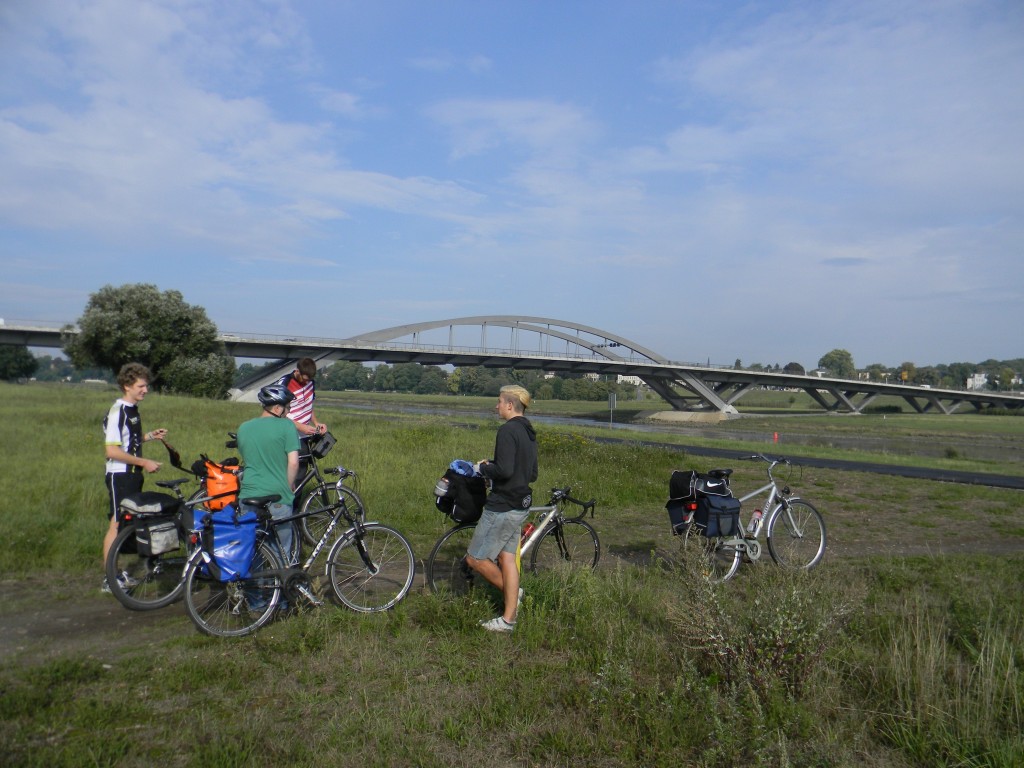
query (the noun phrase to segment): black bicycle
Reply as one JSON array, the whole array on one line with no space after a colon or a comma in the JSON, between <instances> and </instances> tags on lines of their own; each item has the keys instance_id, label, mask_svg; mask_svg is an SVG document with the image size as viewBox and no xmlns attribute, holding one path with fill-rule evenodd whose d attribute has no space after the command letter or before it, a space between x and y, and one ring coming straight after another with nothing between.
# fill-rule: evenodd
<instances>
[{"instance_id":1,"label":"black bicycle","mask_svg":"<svg viewBox=\"0 0 1024 768\"><path fill-rule=\"evenodd\" d=\"M343 501L316 512L330 514L330 520L304 562L290 567L282 563L282 549L277 527L298 521L312 512L304 512L273 520L266 508L280 496L241 499L240 507L260 507L253 560L246 576L226 581L219 580L212 575L211 564L215 565L215 555L199 545L201 532L194 532L196 550L185 567L185 608L192 621L202 633L222 637L250 635L271 620L283 600L287 600L290 608L322 605L323 584L319 577L311 577L311 569L319 553L330 544L323 575L336 602L358 612L377 612L389 609L405 597L412 585L415 574L415 558L409 541L396 529L377 522L365 522ZM341 467L323 471L328 475L340 475L335 485L341 487L350 473ZM348 528L334 538L343 521Z\"/></svg>"}]
</instances>

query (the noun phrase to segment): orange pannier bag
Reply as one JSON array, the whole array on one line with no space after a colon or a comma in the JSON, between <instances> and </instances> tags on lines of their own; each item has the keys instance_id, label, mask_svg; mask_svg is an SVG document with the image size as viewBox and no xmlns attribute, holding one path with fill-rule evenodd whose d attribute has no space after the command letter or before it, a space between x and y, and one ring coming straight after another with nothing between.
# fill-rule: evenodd
<instances>
[{"instance_id":1,"label":"orange pannier bag","mask_svg":"<svg viewBox=\"0 0 1024 768\"><path fill-rule=\"evenodd\" d=\"M240 483L238 475L241 467L229 467L218 464L207 459L205 463L206 479L206 494L212 498L205 504L209 510L216 511L220 510L229 504L237 504Z\"/></svg>"}]
</instances>

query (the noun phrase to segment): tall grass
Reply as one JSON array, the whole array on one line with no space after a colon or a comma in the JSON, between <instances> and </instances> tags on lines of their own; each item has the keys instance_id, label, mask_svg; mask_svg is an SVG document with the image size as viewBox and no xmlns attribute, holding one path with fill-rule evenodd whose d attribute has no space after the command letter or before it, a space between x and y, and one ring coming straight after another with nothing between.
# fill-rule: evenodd
<instances>
[{"instance_id":1,"label":"tall grass","mask_svg":"<svg viewBox=\"0 0 1024 768\"><path fill-rule=\"evenodd\" d=\"M820 503L833 536L823 566L809 574L790 574L764 562L743 565L734 581L715 587L676 564L663 505L670 468L709 468L676 451L595 443L564 430L542 429L539 491L562 484L599 501L595 521L605 552L598 570L524 579L527 594L515 634L495 637L476 626L497 608L497 595L449 602L418 589L386 616L363 616L329 606L273 623L253 637L227 641L199 636L177 606L150 615L131 614L98 593L98 549L105 524L100 419L116 393L0 385L0 432L8 470L0 478L0 569L7 599L0 604L0 729L6 765L193 765L548 766L1016 766L1024 760L1021 728L1024 687L1024 546L1011 555L855 556L844 551L857 537L876 537L876 549L919 540L942 549L941 530L912 526L917 505L924 519L945 502L967 515L954 528L990 531L997 511L1019 508L1019 493L989 490L977 505L953 486L890 479L878 486L825 471L804 478L799 490ZM371 516L402 529L422 557L447 524L431 502L432 483L451 459L488 456L497 423L484 417L457 428L431 417L341 413L327 408L322 415L340 441L329 459L357 469ZM252 406L152 396L141 405L146 428L165 426L184 457L222 456L225 433L255 413ZM73 635L47 630L40 613L73 619ZM856 486L875 501L865 510L849 489Z\"/></svg>"}]
</instances>

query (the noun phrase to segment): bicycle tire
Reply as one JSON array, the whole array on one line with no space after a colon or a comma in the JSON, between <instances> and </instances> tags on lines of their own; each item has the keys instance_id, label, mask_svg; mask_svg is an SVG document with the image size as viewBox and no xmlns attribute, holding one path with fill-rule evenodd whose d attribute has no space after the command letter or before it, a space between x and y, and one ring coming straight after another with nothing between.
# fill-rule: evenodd
<instances>
[{"instance_id":1,"label":"bicycle tire","mask_svg":"<svg viewBox=\"0 0 1024 768\"><path fill-rule=\"evenodd\" d=\"M798 498L792 498L777 506L772 512L766 525L766 539L770 556L779 565L787 568L808 570L816 566L822 560L826 546L826 530L824 520L816 508L808 502ZM789 510L788 515L785 508L788 504Z\"/></svg>"},{"instance_id":2,"label":"bicycle tire","mask_svg":"<svg viewBox=\"0 0 1024 768\"><path fill-rule=\"evenodd\" d=\"M182 598L184 588L184 571L189 556L188 545L178 528L178 548L159 555L143 556L138 554L136 544L136 529L134 525L126 525L118 534L109 551L105 566L107 584L111 593L125 608L136 611L156 610L168 606ZM122 582L122 574L128 577L127 582ZM171 517L166 522L174 522Z\"/></svg>"},{"instance_id":3,"label":"bicycle tire","mask_svg":"<svg viewBox=\"0 0 1024 768\"><path fill-rule=\"evenodd\" d=\"M313 491L304 498L301 504L300 513L320 509L325 511L313 513L307 517L302 517L298 522L304 543L311 547L317 544L333 518L339 504L344 504L352 516L362 522L366 522L366 508L364 502L355 491L345 486L339 490L336 485L326 485ZM340 534L347 529L343 525L338 528Z\"/></svg>"},{"instance_id":4,"label":"bicycle tire","mask_svg":"<svg viewBox=\"0 0 1024 768\"><path fill-rule=\"evenodd\" d=\"M600 542L595 529L583 519L563 519L550 527L538 541L531 554L530 563L531 572L536 575L561 569L586 566L595 568L600 558Z\"/></svg>"},{"instance_id":5,"label":"bicycle tire","mask_svg":"<svg viewBox=\"0 0 1024 768\"><path fill-rule=\"evenodd\" d=\"M403 599L411 587L415 576L415 559L411 545L399 531L379 523L369 523L361 527L361 534L351 529L336 541L327 558L326 575L336 599L345 606L357 612L377 612L389 609ZM371 565L364 561L360 546L364 548Z\"/></svg>"},{"instance_id":6,"label":"bicycle tire","mask_svg":"<svg viewBox=\"0 0 1024 768\"><path fill-rule=\"evenodd\" d=\"M720 583L730 579L737 573L743 553L733 542L737 539L722 537L705 537L698 526L692 524L687 526L682 538L682 551L686 568L713 583Z\"/></svg>"},{"instance_id":7,"label":"bicycle tire","mask_svg":"<svg viewBox=\"0 0 1024 768\"><path fill-rule=\"evenodd\" d=\"M435 544L426 562L426 582L431 591L438 594L463 595L485 585L486 581L465 564L465 557L477 524L476 522L459 525L448 530Z\"/></svg>"},{"instance_id":8,"label":"bicycle tire","mask_svg":"<svg viewBox=\"0 0 1024 768\"><path fill-rule=\"evenodd\" d=\"M254 556L250 578L226 582L217 581L204 572L202 552L198 551L193 554L186 569L184 592L186 613L200 632L216 637L239 637L255 632L273 617L283 592L282 580L279 575L260 575L262 571L280 570L281 565L272 545L266 539L259 539Z\"/></svg>"}]
</instances>

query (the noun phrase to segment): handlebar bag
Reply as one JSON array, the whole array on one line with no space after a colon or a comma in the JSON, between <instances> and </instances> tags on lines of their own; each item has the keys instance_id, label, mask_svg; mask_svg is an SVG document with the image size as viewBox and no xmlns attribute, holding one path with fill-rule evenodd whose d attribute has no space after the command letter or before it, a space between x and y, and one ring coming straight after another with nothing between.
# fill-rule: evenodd
<instances>
[{"instance_id":1,"label":"handlebar bag","mask_svg":"<svg viewBox=\"0 0 1024 768\"><path fill-rule=\"evenodd\" d=\"M448 490L446 496L435 496L435 503L438 509L458 523L469 523L476 522L480 519L486 499L486 481L480 476L468 477L450 468L445 473L444 477L448 480Z\"/></svg>"},{"instance_id":2,"label":"handlebar bag","mask_svg":"<svg viewBox=\"0 0 1024 768\"><path fill-rule=\"evenodd\" d=\"M256 511L239 512L231 504L218 511L211 512L204 517L204 527L201 538L203 551L208 555L206 561L210 575L219 581L230 581L248 578L255 554L258 517Z\"/></svg>"},{"instance_id":3,"label":"handlebar bag","mask_svg":"<svg viewBox=\"0 0 1024 768\"><path fill-rule=\"evenodd\" d=\"M319 459L326 457L336 444L336 439L330 432L326 432L318 436L316 440L310 439L310 448L312 455Z\"/></svg>"},{"instance_id":4,"label":"handlebar bag","mask_svg":"<svg viewBox=\"0 0 1024 768\"><path fill-rule=\"evenodd\" d=\"M699 495L693 521L702 535L713 537L721 536L728 537L739 535L740 529L739 523L740 501L732 496Z\"/></svg>"}]
</instances>

